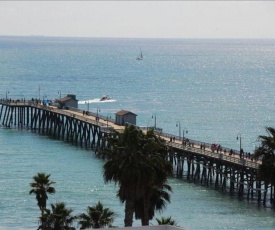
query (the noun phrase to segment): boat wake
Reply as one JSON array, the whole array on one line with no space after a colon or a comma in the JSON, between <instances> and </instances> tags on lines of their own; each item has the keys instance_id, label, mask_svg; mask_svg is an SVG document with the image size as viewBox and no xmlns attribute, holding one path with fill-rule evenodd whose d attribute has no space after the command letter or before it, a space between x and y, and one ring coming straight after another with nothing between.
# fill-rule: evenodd
<instances>
[{"instance_id":1,"label":"boat wake","mask_svg":"<svg viewBox=\"0 0 275 230\"><path fill-rule=\"evenodd\" d=\"M103 100L103 101L99 98L97 98L95 99L81 101L78 101L78 104L82 104L93 103L108 103L117 101L113 99Z\"/></svg>"}]
</instances>

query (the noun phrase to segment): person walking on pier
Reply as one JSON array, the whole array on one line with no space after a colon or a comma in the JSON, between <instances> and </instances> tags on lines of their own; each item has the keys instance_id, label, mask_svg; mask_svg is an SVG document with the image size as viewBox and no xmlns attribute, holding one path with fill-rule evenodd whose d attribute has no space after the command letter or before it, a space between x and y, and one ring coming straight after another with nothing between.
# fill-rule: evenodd
<instances>
[{"instance_id":1,"label":"person walking on pier","mask_svg":"<svg viewBox=\"0 0 275 230\"><path fill-rule=\"evenodd\" d=\"M240 152L240 158L243 158L244 156L244 151L241 147Z\"/></svg>"}]
</instances>

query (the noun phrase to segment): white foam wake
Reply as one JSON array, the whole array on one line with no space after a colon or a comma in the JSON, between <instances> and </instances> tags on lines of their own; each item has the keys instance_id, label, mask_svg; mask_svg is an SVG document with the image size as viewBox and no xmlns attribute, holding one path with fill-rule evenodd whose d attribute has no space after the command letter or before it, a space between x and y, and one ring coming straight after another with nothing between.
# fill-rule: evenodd
<instances>
[{"instance_id":1,"label":"white foam wake","mask_svg":"<svg viewBox=\"0 0 275 230\"><path fill-rule=\"evenodd\" d=\"M82 104L93 103L108 103L117 101L113 99L112 99L101 101L100 98L95 98L97 99L92 99L86 100L78 101L78 104Z\"/></svg>"}]
</instances>

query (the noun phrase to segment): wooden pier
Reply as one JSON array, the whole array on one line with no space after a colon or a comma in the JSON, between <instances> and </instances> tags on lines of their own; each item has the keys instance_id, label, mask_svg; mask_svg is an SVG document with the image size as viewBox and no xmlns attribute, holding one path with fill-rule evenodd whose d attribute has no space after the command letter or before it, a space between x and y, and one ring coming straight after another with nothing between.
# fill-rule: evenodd
<instances>
[{"instance_id":1,"label":"wooden pier","mask_svg":"<svg viewBox=\"0 0 275 230\"><path fill-rule=\"evenodd\" d=\"M264 183L257 179L257 173L261 161L256 162L246 158L242 158L237 154L229 154L229 152L213 151L210 148L210 144L206 144L206 147L202 148L198 143L186 145L182 143L180 139L173 141L168 137L159 132L155 133L166 141L168 149L168 158L174 165L175 174L180 178L185 178L190 181L208 186L214 186L228 192L235 193L242 197L246 196L248 199L257 197L259 203L264 195L264 201L268 192L272 198L272 191L269 192L262 188ZM13 127L30 129L32 131L74 144L88 149L92 149L96 152L100 149L105 148L107 144L104 137L108 136L113 130L124 131L124 126L117 125L114 120L102 117L98 118L95 114L85 114L82 110L72 109L58 109L57 107L46 105L42 105L33 101L24 101L0 100L0 125L9 128Z\"/></svg>"},{"instance_id":2,"label":"wooden pier","mask_svg":"<svg viewBox=\"0 0 275 230\"><path fill-rule=\"evenodd\" d=\"M78 110L59 109L53 106L42 105L32 101L2 101L0 103L1 106L0 111L0 124L5 127L9 128L13 127L24 128L37 132L40 134L50 136L57 139L69 142L75 145L79 145L88 149L97 150L105 146L104 137L114 129L119 130L124 128L123 126L119 126L110 120L106 120L98 119L94 116L85 114Z\"/></svg>"},{"instance_id":3,"label":"wooden pier","mask_svg":"<svg viewBox=\"0 0 275 230\"><path fill-rule=\"evenodd\" d=\"M258 201L261 201L263 189L262 188L263 182L257 180L257 174L260 163L261 164L260 160L256 162L248 158L242 158L238 155L230 155L230 153L211 151L210 148L203 149L196 145L190 146L175 142L167 142L167 146L169 146L169 160L174 164L175 174L180 178L185 178L190 181L208 186L214 186L217 188L221 188L222 191L233 193L237 192L240 197L246 196L248 200L257 196Z\"/></svg>"}]
</instances>

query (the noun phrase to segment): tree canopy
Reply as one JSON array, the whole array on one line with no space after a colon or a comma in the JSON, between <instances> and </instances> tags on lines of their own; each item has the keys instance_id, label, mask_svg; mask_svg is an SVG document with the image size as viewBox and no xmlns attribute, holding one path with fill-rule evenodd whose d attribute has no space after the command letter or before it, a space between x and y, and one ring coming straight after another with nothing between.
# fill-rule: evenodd
<instances>
[{"instance_id":1,"label":"tree canopy","mask_svg":"<svg viewBox=\"0 0 275 230\"><path fill-rule=\"evenodd\" d=\"M88 206L87 211L87 213L83 213L78 216L79 221L80 229L94 228L100 228L111 227L114 220L115 214L113 211L108 208L104 208L103 204L99 201L98 202L95 206Z\"/></svg>"},{"instance_id":2,"label":"tree canopy","mask_svg":"<svg viewBox=\"0 0 275 230\"><path fill-rule=\"evenodd\" d=\"M266 195L267 189L269 184L275 188L275 129L271 127L266 127L267 136L263 135L260 135L259 138L260 142L260 146L256 149L253 158L256 159L260 158L262 159L262 163L259 167L258 175L257 175L259 179L264 181L265 183L265 190L263 203L267 202L266 201ZM273 202L274 204L275 200L273 197Z\"/></svg>"},{"instance_id":3,"label":"tree canopy","mask_svg":"<svg viewBox=\"0 0 275 230\"><path fill-rule=\"evenodd\" d=\"M167 152L165 142L156 136L152 129L145 134L134 126L130 126L126 126L124 132L122 133L115 132L112 136L107 139L111 147L102 151L99 155L107 159L103 167L103 176L106 183L113 182L119 186L118 195L119 199L125 204L125 226L132 226L133 218L133 214L136 213L136 218L141 219L143 225L149 225L149 219L152 219L154 215L154 211L165 207L164 203L170 201L168 192L171 192L171 188L166 184L168 176L172 174L172 164L166 160L166 156ZM160 190L165 192L161 193Z\"/></svg>"},{"instance_id":4,"label":"tree canopy","mask_svg":"<svg viewBox=\"0 0 275 230\"><path fill-rule=\"evenodd\" d=\"M46 208L46 203L48 198L47 193L53 194L54 192L55 194L55 188L51 186L56 182L54 182L49 179L50 175L51 174L46 175L46 174L42 172L43 173L37 173L37 175L33 176L33 178L34 182L30 183L30 185L32 188L29 192L29 194L35 193L36 197L38 203L37 204L43 215L43 213Z\"/></svg>"},{"instance_id":5,"label":"tree canopy","mask_svg":"<svg viewBox=\"0 0 275 230\"><path fill-rule=\"evenodd\" d=\"M73 227L74 219L75 221L76 217L72 215L73 210L66 207L66 204L63 202L56 202L56 204L51 204L51 209L53 210L46 210L46 214L45 212L40 219L41 219L41 224L38 229L45 230L75 230L75 227Z\"/></svg>"}]
</instances>

